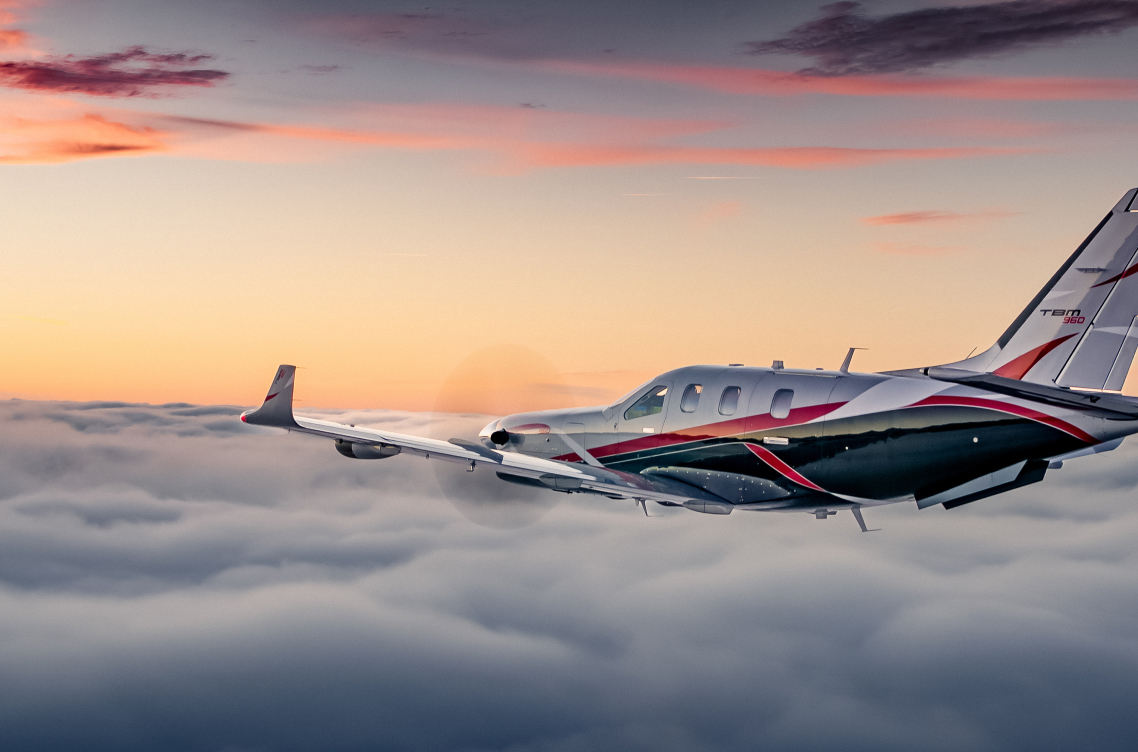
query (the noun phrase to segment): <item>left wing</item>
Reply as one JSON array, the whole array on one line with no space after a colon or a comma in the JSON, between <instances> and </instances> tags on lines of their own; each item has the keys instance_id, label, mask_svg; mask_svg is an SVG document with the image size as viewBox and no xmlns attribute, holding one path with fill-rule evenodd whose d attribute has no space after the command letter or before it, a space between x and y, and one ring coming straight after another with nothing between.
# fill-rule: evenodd
<instances>
[{"instance_id":1,"label":"left wing","mask_svg":"<svg viewBox=\"0 0 1138 752\"><path fill-rule=\"evenodd\" d=\"M367 428L361 428L328 421L294 415L292 405L296 366L281 364L261 407L243 413L240 419L248 424L281 428L331 439L357 457L384 457L404 453L468 464L471 470L480 465L491 467L505 480L517 479L522 482L564 492L589 492L609 497L651 501L684 506L696 511L728 515L734 506L717 496L681 481L660 477L647 478L643 475L495 450L473 442L456 439L445 441Z\"/></svg>"}]
</instances>

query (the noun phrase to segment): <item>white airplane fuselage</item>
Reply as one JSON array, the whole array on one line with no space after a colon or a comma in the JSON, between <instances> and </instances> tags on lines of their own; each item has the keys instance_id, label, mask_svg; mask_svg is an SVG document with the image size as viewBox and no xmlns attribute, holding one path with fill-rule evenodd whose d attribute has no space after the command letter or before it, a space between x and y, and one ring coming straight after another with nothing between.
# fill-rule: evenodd
<instances>
[{"instance_id":1,"label":"white airplane fuselage","mask_svg":"<svg viewBox=\"0 0 1138 752\"><path fill-rule=\"evenodd\" d=\"M611 406L521 413L492 422L479 434L486 445L548 459L595 464L618 471L659 475L695 484L738 505L759 509L833 507L840 498L864 506L912 500L931 504L954 500L944 493L977 478L1006 471L989 481L987 488L1040 479L1054 458L1100 447L1138 430L1138 420L1115 420L932 379L920 373L894 375L705 365L674 369L652 380L623 400ZM665 390L658 412L632 411L638 400ZM502 445L490 440L499 430L509 437ZM836 497L825 503L820 494Z\"/></svg>"}]
</instances>

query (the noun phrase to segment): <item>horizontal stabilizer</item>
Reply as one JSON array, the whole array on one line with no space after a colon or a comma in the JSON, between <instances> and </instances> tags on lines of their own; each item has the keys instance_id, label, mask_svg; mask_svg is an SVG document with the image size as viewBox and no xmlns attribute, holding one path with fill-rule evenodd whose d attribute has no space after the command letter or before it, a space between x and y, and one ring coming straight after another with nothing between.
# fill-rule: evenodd
<instances>
[{"instance_id":1,"label":"horizontal stabilizer","mask_svg":"<svg viewBox=\"0 0 1138 752\"><path fill-rule=\"evenodd\" d=\"M1090 416L1119 420L1138 420L1138 400L1120 395L1104 393L1084 392L1032 383L988 373L978 373L955 368L941 366L926 369L927 376L936 380L962 384L972 387L1029 400L1062 408L1079 410Z\"/></svg>"}]
</instances>

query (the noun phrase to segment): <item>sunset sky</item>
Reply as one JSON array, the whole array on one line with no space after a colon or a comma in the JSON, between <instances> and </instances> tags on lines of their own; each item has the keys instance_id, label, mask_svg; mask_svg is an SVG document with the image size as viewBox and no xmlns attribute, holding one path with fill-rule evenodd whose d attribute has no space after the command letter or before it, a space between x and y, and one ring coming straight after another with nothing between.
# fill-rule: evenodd
<instances>
[{"instance_id":1,"label":"sunset sky","mask_svg":"<svg viewBox=\"0 0 1138 752\"><path fill-rule=\"evenodd\" d=\"M380 462L349 461L328 441L240 422L239 414L260 402L279 363L298 365L298 412L341 423L443 439L475 435L489 414L610 401L659 371L700 362L835 368L856 345L855 371L951 363L991 344L1138 177L1138 0L793 3L746 0L387 2L356 0L0 0L0 751L75 752L1132 752L1138 733L1138 441L1047 470L1047 480L952 510L906 503L866 509L867 535L850 514L713 514L500 482L493 470L403 456Z\"/></svg>"},{"instance_id":2,"label":"sunset sky","mask_svg":"<svg viewBox=\"0 0 1138 752\"><path fill-rule=\"evenodd\" d=\"M255 404L279 362L305 366L299 395L309 406L430 409L443 382L471 354L528 350L543 356L582 402L605 401L658 371L698 362L835 367L849 346L865 347L854 366L870 371L948 362L989 345L1138 175L1138 2L1034 0L944 8L931 3L598 2L168 2L0 0L0 166L5 270L0 280L0 397Z\"/></svg>"}]
</instances>

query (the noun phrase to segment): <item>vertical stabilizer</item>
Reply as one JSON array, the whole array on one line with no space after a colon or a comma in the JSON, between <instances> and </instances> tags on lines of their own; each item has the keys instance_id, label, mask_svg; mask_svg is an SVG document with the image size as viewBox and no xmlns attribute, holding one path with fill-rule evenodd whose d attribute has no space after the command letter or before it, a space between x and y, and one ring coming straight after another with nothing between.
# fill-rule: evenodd
<instances>
[{"instance_id":1,"label":"vertical stabilizer","mask_svg":"<svg viewBox=\"0 0 1138 752\"><path fill-rule=\"evenodd\" d=\"M280 365L262 405L256 409L241 414L241 420L249 424L287 428L299 427L293 418L292 403L296 367L292 365Z\"/></svg>"},{"instance_id":2,"label":"vertical stabilizer","mask_svg":"<svg viewBox=\"0 0 1138 752\"><path fill-rule=\"evenodd\" d=\"M1121 389L1138 344L1138 188L1128 192L1063 265L987 352L949 366L1036 383L1095 389Z\"/></svg>"}]
</instances>

